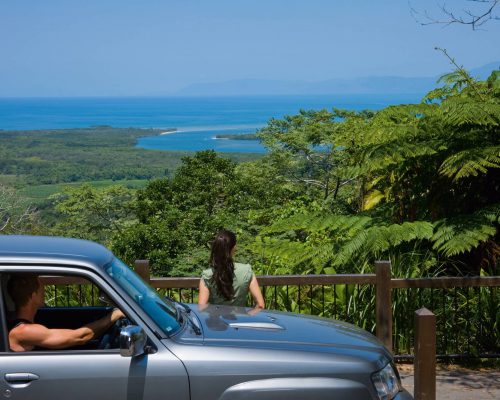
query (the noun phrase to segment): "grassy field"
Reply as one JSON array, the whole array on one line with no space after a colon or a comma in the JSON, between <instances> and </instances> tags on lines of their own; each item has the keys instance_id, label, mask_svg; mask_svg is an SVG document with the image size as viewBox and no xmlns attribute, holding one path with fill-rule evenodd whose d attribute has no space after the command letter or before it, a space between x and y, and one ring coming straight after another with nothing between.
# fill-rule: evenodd
<instances>
[{"instance_id":1,"label":"grassy field","mask_svg":"<svg viewBox=\"0 0 500 400\"><path fill-rule=\"evenodd\" d=\"M28 201L38 205L45 204L50 196L61 191L68 186L79 186L87 183L95 187L101 188L119 184L134 189L145 187L149 180L169 176L181 165L183 158L195 154L191 152L148 150L135 147L139 137L159 134L160 130L128 128L116 128L104 126L88 128L28 131L0 131L0 183L14 188ZM258 154L229 153L223 155L236 162L252 161L263 156Z\"/></svg>"},{"instance_id":2,"label":"grassy field","mask_svg":"<svg viewBox=\"0 0 500 400\"><path fill-rule=\"evenodd\" d=\"M19 191L20 194L30 200L35 204L48 198L52 195L61 192L66 187L77 187L85 184L89 184L94 187L99 188L103 188L115 185L121 185L133 189L139 189L145 187L149 180L135 180L121 180L119 181L107 180L80 182L66 183L56 184L36 185L26 186Z\"/></svg>"},{"instance_id":3,"label":"grassy field","mask_svg":"<svg viewBox=\"0 0 500 400\"><path fill-rule=\"evenodd\" d=\"M3 184L8 186L17 187L21 187L25 185L24 180L21 178L15 175L3 174L5 175L0 174L0 184Z\"/></svg>"}]
</instances>

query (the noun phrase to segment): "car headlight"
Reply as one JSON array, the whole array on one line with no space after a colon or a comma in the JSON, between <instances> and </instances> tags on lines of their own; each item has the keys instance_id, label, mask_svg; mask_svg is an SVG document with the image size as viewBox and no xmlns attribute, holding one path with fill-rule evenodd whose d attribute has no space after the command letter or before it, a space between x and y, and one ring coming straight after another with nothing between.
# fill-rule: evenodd
<instances>
[{"instance_id":1,"label":"car headlight","mask_svg":"<svg viewBox=\"0 0 500 400\"><path fill-rule=\"evenodd\" d=\"M394 398L401 389L401 385L399 376L397 372L393 366L389 363L381 370L372 374L372 381L381 400L389 400Z\"/></svg>"}]
</instances>

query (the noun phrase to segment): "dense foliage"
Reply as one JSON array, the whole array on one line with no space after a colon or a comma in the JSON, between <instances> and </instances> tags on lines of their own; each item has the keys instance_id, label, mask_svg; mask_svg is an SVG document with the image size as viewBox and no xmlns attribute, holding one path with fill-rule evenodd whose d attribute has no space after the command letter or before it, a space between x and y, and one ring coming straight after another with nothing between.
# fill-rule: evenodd
<instances>
[{"instance_id":1,"label":"dense foliage","mask_svg":"<svg viewBox=\"0 0 500 400\"><path fill-rule=\"evenodd\" d=\"M170 173L169 153L130 149L142 130L110 130L105 136L98 129L20 133L0 132L8 145L2 148L2 172L23 173L30 179L74 179L63 171L70 164L75 179L112 177L119 170L128 177L157 177L139 191L116 186L101 189L90 186L70 188L53 197L57 223L52 229L54 233L87 238L106 243L128 262L141 258L150 258L156 273L171 275L196 275L206 262L209 240L217 228L223 226L236 231L239 237L239 257L251 262L263 273L354 272L364 270L377 259L390 257L398 274L403 276L434 273L498 273L500 196L500 72L495 70L487 81L475 81L463 69L442 78L444 85L428 94L420 104L390 106L378 112L334 110L302 111L297 115L271 121L258 135L269 150L268 156L237 164L210 151L183 157L174 173Z\"/></svg>"},{"instance_id":2,"label":"dense foliage","mask_svg":"<svg viewBox=\"0 0 500 400\"><path fill-rule=\"evenodd\" d=\"M33 131L0 131L0 175L12 175L31 185L62 183L110 179L116 181L127 179L149 179L167 176L181 164L181 158L188 153L177 152L151 151L134 147L139 137L157 135L161 131L152 129L100 127ZM248 159L247 155L240 155L237 159Z\"/></svg>"},{"instance_id":3,"label":"dense foliage","mask_svg":"<svg viewBox=\"0 0 500 400\"><path fill-rule=\"evenodd\" d=\"M323 192L323 200L317 210L308 207L263 229L256 247L269 256L286 260L285 264L311 266L319 273L326 267L333 271L346 266L351 270L357 264L410 251L432 252L436 269L444 262L451 273L451 266L458 266L462 272L478 274L482 268L490 273L496 271L500 253L499 240L500 190L500 73L496 70L486 82L476 82L463 71L444 77L448 85L430 92L421 104L392 106L375 113L350 113L341 111L306 113L271 124L260 133L265 141L272 144L275 156L292 176L310 186L317 185Z\"/></svg>"},{"instance_id":4,"label":"dense foliage","mask_svg":"<svg viewBox=\"0 0 500 400\"><path fill-rule=\"evenodd\" d=\"M92 239L106 243L127 262L132 263L136 259L146 258L151 261L155 273L165 275L196 275L207 262L209 241L216 230L224 225L235 230L245 239L251 227L245 215L249 214L257 207L278 200L278 191L266 189L265 185L256 186L253 177L259 175L259 170L251 163L239 166L234 162L218 156L214 151L204 151L183 159L183 164L172 177L153 180L143 189L132 191L119 186L97 189L87 185L77 188L71 188L54 198L57 210L63 217L54 229L57 233ZM245 258L245 250L240 254Z\"/></svg>"}]
</instances>

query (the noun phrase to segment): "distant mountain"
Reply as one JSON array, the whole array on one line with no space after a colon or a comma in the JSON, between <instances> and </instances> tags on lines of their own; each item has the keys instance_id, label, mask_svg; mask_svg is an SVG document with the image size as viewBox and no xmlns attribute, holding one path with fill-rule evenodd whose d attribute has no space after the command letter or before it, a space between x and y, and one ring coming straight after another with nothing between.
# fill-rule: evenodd
<instances>
[{"instance_id":1,"label":"distant mountain","mask_svg":"<svg viewBox=\"0 0 500 400\"><path fill-rule=\"evenodd\" d=\"M469 71L473 77L483 80L487 79L491 74L493 70L497 70L500 69L500 61L495 62L491 63L485 65L481 67L476 68Z\"/></svg>"},{"instance_id":2,"label":"distant mountain","mask_svg":"<svg viewBox=\"0 0 500 400\"><path fill-rule=\"evenodd\" d=\"M386 94L425 93L435 88L439 76L433 77L408 77L386 76L376 76L345 79L333 79L317 82L248 79L209 83L199 83L190 85L180 90L175 94L185 96L224 95L293 95L340 94ZM494 62L470 71L473 76L480 79L484 79L489 76L492 70L500 68L500 62Z\"/></svg>"}]
</instances>

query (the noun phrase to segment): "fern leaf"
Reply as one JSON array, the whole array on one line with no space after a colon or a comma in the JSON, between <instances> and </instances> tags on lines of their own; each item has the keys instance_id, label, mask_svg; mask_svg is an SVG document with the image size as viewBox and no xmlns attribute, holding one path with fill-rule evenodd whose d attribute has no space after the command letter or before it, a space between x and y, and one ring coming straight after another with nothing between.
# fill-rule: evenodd
<instances>
[{"instance_id":1,"label":"fern leaf","mask_svg":"<svg viewBox=\"0 0 500 400\"><path fill-rule=\"evenodd\" d=\"M382 201L385 197L383 193L378 190L373 190L373 191L367 194L363 200L363 211L365 211L369 210L374 207Z\"/></svg>"},{"instance_id":2,"label":"fern leaf","mask_svg":"<svg viewBox=\"0 0 500 400\"><path fill-rule=\"evenodd\" d=\"M443 175L451 178L455 181L468 177L487 173L489 168L500 168L500 146L490 146L492 147L470 149L456 153L447 158L440 167L439 173Z\"/></svg>"},{"instance_id":3,"label":"fern leaf","mask_svg":"<svg viewBox=\"0 0 500 400\"><path fill-rule=\"evenodd\" d=\"M497 204L477 212L471 215L467 215L454 218L438 220L435 224L435 232L432 238L433 244L433 248L441 252L446 256L453 256L470 251L481 243L486 241L497 233L497 225L499 221L500 213L500 205Z\"/></svg>"}]
</instances>

